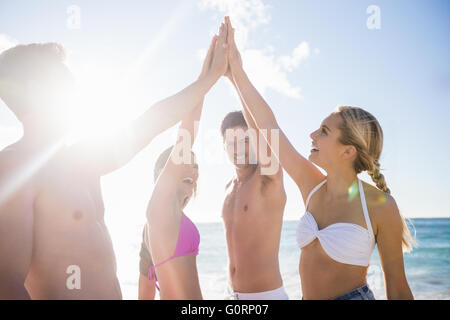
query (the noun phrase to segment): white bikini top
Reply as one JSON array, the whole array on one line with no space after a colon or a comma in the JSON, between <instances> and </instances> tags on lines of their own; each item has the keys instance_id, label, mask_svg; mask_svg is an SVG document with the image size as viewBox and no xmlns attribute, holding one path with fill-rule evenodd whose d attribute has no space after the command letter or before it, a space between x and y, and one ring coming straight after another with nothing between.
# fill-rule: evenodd
<instances>
[{"instance_id":1,"label":"white bikini top","mask_svg":"<svg viewBox=\"0 0 450 320\"><path fill-rule=\"evenodd\" d=\"M307 197L305 208L306 211L300 220L296 234L299 247L303 248L317 238L325 252L333 259L341 263L362 266L368 266L370 258L375 246L375 240L371 224L369 217L362 184L358 177L360 196L367 228L366 229L359 225L350 223L335 223L319 230L315 219L311 213L307 211L310 198L326 181L326 179L314 188Z\"/></svg>"}]
</instances>

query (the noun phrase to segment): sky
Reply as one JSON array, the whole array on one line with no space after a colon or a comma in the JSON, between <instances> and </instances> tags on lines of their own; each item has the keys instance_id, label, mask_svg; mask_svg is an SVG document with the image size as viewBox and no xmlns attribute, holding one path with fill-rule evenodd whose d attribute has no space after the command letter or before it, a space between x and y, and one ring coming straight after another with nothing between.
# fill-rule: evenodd
<instances>
[{"instance_id":1,"label":"sky","mask_svg":"<svg viewBox=\"0 0 450 320\"><path fill-rule=\"evenodd\" d=\"M384 132L384 147L380 161L383 173L402 214L407 217L450 217L449 186L450 175L449 164L450 68L448 32L450 28L450 3L444 0L418 1L351 0L341 1L196 0L188 1L104 1L0 0L0 51L20 43L45 42L61 42L69 52L67 63L77 79L78 86L85 98L73 115L74 129L94 133L122 125L138 116L155 102L179 91L194 81L199 76L203 56L224 15L229 15L236 28L237 41L242 54L246 71L274 111L280 126L299 152L307 157L311 143L309 136L338 105L355 105L368 110L379 120ZM239 101L226 79L221 79L206 96L199 134L195 147L199 164L198 196L186 207L186 213L195 221L219 221L225 185L234 175L233 167L226 159L219 130L221 121L228 112L240 109ZM111 225L138 224L145 222L145 209L153 188L153 167L157 156L175 141L176 126L159 136L128 165L102 179L102 190L106 207L106 219ZM21 125L0 100L0 149L21 138ZM285 174L287 200L285 219L297 219L305 212L301 197L295 183ZM362 180L372 183L368 174L361 174Z\"/></svg>"}]
</instances>

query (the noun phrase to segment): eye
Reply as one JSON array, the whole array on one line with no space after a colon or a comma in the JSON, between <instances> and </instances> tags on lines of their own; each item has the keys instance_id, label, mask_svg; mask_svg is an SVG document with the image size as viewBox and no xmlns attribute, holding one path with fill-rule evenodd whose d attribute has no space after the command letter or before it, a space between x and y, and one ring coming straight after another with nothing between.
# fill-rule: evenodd
<instances>
[{"instance_id":1,"label":"eye","mask_svg":"<svg viewBox=\"0 0 450 320\"><path fill-rule=\"evenodd\" d=\"M327 133L324 127L323 129L322 127L321 132L322 133L326 135Z\"/></svg>"}]
</instances>

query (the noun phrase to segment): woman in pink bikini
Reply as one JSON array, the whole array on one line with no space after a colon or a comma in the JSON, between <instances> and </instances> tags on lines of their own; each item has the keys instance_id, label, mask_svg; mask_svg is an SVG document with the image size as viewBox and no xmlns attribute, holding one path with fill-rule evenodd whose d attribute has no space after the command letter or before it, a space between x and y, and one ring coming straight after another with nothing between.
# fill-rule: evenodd
<instances>
[{"instance_id":1,"label":"woman in pink bikini","mask_svg":"<svg viewBox=\"0 0 450 320\"><path fill-rule=\"evenodd\" d=\"M149 271L149 277L160 291L160 299L202 299L197 270L196 261L200 240L200 236L196 227L183 211L195 190L198 176L198 166L191 148L195 138L195 122L200 120L203 104L203 98L192 113L183 120L179 128L176 145L163 152L157 161L155 175L157 179L155 187L147 209L147 218L149 229L150 246L152 259L155 264ZM223 23L218 36L214 37L206 57L200 77L212 76L216 80L225 73L227 67L226 34L226 28ZM162 169L158 173L158 167Z\"/></svg>"}]
</instances>

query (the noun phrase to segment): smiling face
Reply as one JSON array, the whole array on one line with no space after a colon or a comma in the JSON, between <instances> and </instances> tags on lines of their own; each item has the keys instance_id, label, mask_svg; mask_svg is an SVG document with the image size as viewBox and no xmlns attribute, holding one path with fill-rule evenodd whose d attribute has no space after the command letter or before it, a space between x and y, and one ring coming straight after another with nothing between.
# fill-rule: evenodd
<instances>
[{"instance_id":1,"label":"smiling face","mask_svg":"<svg viewBox=\"0 0 450 320\"><path fill-rule=\"evenodd\" d=\"M226 152L229 159L236 168L245 168L253 164L254 164L251 158L251 153L250 138L248 132L248 128L241 126L236 126L227 129L225 135L223 139L224 144L224 148Z\"/></svg>"},{"instance_id":2,"label":"smiling face","mask_svg":"<svg viewBox=\"0 0 450 320\"><path fill-rule=\"evenodd\" d=\"M342 144L339 139L341 134L340 126L342 125L342 117L338 114L334 113L323 120L319 129L310 134L312 141L311 151L308 159L325 170L342 166L344 163L353 161L356 155L356 148L353 146L347 146Z\"/></svg>"},{"instance_id":3,"label":"smiling face","mask_svg":"<svg viewBox=\"0 0 450 320\"><path fill-rule=\"evenodd\" d=\"M179 181L177 181L176 188L177 195L184 208L195 193L197 188L197 182L199 173L198 170L198 165L196 161L195 154L192 152L190 152L190 158L186 159L183 158L183 162L176 164L181 172ZM154 182L156 182L171 154L173 149L173 145L162 152L158 158L155 164L154 171Z\"/></svg>"},{"instance_id":4,"label":"smiling face","mask_svg":"<svg viewBox=\"0 0 450 320\"><path fill-rule=\"evenodd\" d=\"M195 156L192 152L190 161L186 164L179 164L182 168L181 180L179 181L178 188L178 193L182 199L183 208L186 206L190 199L195 193L197 188L197 182L199 174L198 167Z\"/></svg>"}]
</instances>

